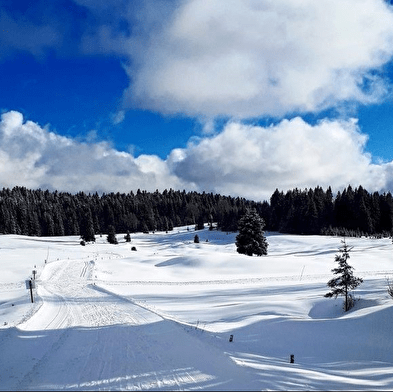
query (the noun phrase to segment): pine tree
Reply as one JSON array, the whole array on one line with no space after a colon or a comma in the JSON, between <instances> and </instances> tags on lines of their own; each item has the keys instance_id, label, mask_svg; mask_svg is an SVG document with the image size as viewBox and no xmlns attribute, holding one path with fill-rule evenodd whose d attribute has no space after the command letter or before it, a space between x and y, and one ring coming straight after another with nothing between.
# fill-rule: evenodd
<instances>
[{"instance_id":1,"label":"pine tree","mask_svg":"<svg viewBox=\"0 0 393 392\"><path fill-rule=\"evenodd\" d=\"M340 254L336 254L335 260L340 265L336 268L332 269L333 274L338 276L329 281L327 284L332 290L324 296L328 298L333 297L337 298L338 294L345 297L344 311L348 311L352 306L350 299L350 290L354 289L363 282L363 279L353 276L353 268L346 262L350 258L349 253L353 248L348 248L345 239L342 241L343 245L339 250Z\"/></svg>"},{"instance_id":2,"label":"pine tree","mask_svg":"<svg viewBox=\"0 0 393 392\"><path fill-rule=\"evenodd\" d=\"M239 221L238 226L239 233L236 237L237 252L241 254L245 254L251 256L254 254L258 256L267 255L268 244L263 231L265 224L264 220L260 217L255 208L245 210L247 211Z\"/></svg>"},{"instance_id":3,"label":"pine tree","mask_svg":"<svg viewBox=\"0 0 393 392\"><path fill-rule=\"evenodd\" d=\"M124 239L127 241L125 242L131 242L131 236L129 231L127 229L127 232L125 236L124 235Z\"/></svg>"},{"instance_id":4,"label":"pine tree","mask_svg":"<svg viewBox=\"0 0 393 392\"><path fill-rule=\"evenodd\" d=\"M108 230L107 241L112 244L118 244L118 241L116 237L115 227L113 225L109 225Z\"/></svg>"}]
</instances>

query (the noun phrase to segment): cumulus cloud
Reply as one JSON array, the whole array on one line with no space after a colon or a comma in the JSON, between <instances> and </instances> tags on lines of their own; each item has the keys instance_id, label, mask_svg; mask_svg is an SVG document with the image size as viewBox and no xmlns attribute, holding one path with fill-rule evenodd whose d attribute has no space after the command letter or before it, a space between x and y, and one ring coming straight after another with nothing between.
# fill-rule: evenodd
<instances>
[{"instance_id":1,"label":"cumulus cloud","mask_svg":"<svg viewBox=\"0 0 393 392\"><path fill-rule=\"evenodd\" d=\"M350 185L355 186L361 185L369 191L382 191L393 188L393 162L373 165L371 157L365 150L367 136L361 133L356 120L342 121L325 120L315 125L310 125L299 117L291 120L284 120L274 126L265 127L246 125L236 122L229 123L220 134L191 141L186 148L173 150L165 161L154 155L142 155L136 158L128 153L117 151L104 142L86 143L58 135L31 121L25 121L19 112L13 111L2 114L0 124L0 182L3 187L25 186L33 189L37 188L73 192L128 192L139 188L150 191L169 189L205 191L243 197L258 200L268 200L276 188L283 190L320 186L325 187L332 186L334 191Z\"/></svg>"},{"instance_id":2,"label":"cumulus cloud","mask_svg":"<svg viewBox=\"0 0 393 392\"><path fill-rule=\"evenodd\" d=\"M66 51L66 42L77 41L82 52L92 54L98 53L120 56L131 83L122 96L124 109L137 107L164 113L179 113L210 118L221 116L248 118L268 115L280 117L293 112L317 111L348 101L364 103L376 102L387 93L388 86L378 71L391 59L393 52L393 10L385 0L267 0L263 1L249 0L163 0L158 2L153 0L120 0L108 1L73 0L82 14L86 13L86 23L82 17L73 28L71 11L65 9L61 19L53 13L52 19L10 14L0 8L0 21L3 27L0 32L2 56L15 49L28 51L38 56L47 48L61 48ZM45 2L39 1L43 10Z\"/></svg>"},{"instance_id":3,"label":"cumulus cloud","mask_svg":"<svg viewBox=\"0 0 393 392\"><path fill-rule=\"evenodd\" d=\"M364 151L368 137L360 132L356 120L344 121L323 121L313 126L298 117L291 120L285 120L274 126L265 127L244 125L236 122L228 124L222 133L213 137L202 139L198 144L191 145L186 149L173 151L168 161L174 173L183 180L196 183L200 189L225 194L238 195L257 200L268 199L276 188L286 191L296 187L300 189L319 186L332 188L338 190L350 184L354 186L361 185L370 191L386 189L387 178L392 176L392 164L384 165L376 165L372 163L371 156Z\"/></svg>"},{"instance_id":4,"label":"cumulus cloud","mask_svg":"<svg viewBox=\"0 0 393 392\"><path fill-rule=\"evenodd\" d=\"M169 14L153 29L145 29L142 25L151 25L152 12L143 12L138 20L133 20L134 33L122 41L122 49L132 61L127 70L130 77L130 85L124 95L125 106L137 106L166 113L185 113L191 115L217 116L222 115L247 118L265 115L281 116L290 112L318 111L345 101L354 101L364 103L375 102L386 93L386 84L374 71L380 69L393 55L393 12L384 0L270 0L264 1L240 0L186 0L172 3ZM111 47L115 46L112 38Z\"/></svg>"},{"instance_id":5,"label":"cumulus cloud","mask_svg":"<svg viewBox=\"0 0 393 392\"><path fill-rule=\"evenodd\" d=\"M38 188L72 192L84 191L89 192L128 192L139 188L153 191L157 189L164 189L168 187L180 188L183 184L167 170L166 163L157 157L140 158L136 159L130 154L117 151L104 142L96 143L84 143L56 134L41 126L31 121L24 121L21 112L11 111L1 115L0 130L0 182L3 187L26 186L34 189Z\"/></svg>"}]
</instances>

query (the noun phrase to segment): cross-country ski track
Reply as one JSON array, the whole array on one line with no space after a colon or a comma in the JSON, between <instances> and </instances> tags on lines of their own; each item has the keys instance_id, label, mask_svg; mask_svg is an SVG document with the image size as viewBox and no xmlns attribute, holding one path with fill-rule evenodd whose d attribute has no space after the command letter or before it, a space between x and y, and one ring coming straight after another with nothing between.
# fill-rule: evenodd
<instances>
[{"instance_id":1,"label":"cross-country ski track","mask_svg":"<svg viewBox=\"0 0 393 392\"><path fill-rule=\"evenodd\" d=\"M44 274L37 284L42 304L34 315L11 333L18 336L19 347L13 347L16 339L7 339L0 349L4 353L14 351L20 353L2 368L2 374L12 373L14 367L19 367L21 362L26 363L23 376L16 384L13 389L17 390L56 389L60 388L77 389L165 389L170 390L195 385L208 389L216 387L226 390L228 371L235 377L237 373L247 371L240 368L223 353L198 338L190 327L169 320L126 299L96 288L89 280L93 264L80 260L60 260L47 265ZM64 374L64 380L58 380L58 374ZM203 358L210 359L205 364Z\"/></svg>"}]
</instances>

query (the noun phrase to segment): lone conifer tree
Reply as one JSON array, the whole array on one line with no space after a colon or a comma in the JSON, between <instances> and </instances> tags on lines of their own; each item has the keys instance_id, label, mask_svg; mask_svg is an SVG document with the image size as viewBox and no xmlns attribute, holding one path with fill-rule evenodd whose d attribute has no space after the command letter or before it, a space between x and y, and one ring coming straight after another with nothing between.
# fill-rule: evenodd
<instances>
[{"instance_id":1,"label":"lone conifer tree","mask_svg":"<svg viewBox=\"0 0 393 392\"><path fill-rule=\"evenodd\" d=\"M127 242L131 242L131 236L129 230L127 230L127 232L125 236L124 237L125 241Z\"/></svg>"},{"instance_id":2,"label":"lone conifer tree","mask_svg":"<svg viewBox=\"0 0 393 392\"><path fill-rule=\"evenodd\" d=\"M107 241L112 244L118 244L118 241L116 235L115 227L113 225L109 225L108 228L108 230Z\"/></svg>"},{"instance_id":3,"label":"lone conifer tree","mask_svg":"<svg viewBox=\"0 0 393 392\"><path fill-rule=\"evenodd\" d=\"M265 223L254 208L247 209L247 211L239 221L238 226L239 233L236 237L237 252L241 254L245 254L251 256L254 254L258 256L267 255L268 244L263 230Z\"/></svg>"},{"instance_id":4,"label":"lone conifer tree","mask_svg":"<svg viewBox=\"0 0 393 392\"><path fill-rule=\"evenodd\" d=\"M339 250L340 254L336 254L335 261L338 262L339 266L331 270L337 277L331 279L327 284L332 290L324 296L329 298L333 297L337 298L338 294L344 296L345 298L344 310L347 311L353 306L350 300L350 290L354 289L363 282L363 279L353 276L353 268L346 262L350 258L349 253L353 248L348 248L344 238L342 241L343 245Z\"/></svg>"}]
</instances>

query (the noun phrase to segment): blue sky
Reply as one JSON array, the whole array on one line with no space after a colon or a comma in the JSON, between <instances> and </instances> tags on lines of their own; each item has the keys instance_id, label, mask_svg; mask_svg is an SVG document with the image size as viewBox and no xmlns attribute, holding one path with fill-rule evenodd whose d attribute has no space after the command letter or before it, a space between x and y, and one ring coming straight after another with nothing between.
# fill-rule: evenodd
<instances>
[{"instance_id":1,"label":"blue sky","mask_svg":"<svg viewBox=\"0 0 393 392\"><path fill-rule=\"evenodd\" d=\"M393 80L393 8L384 0L329 0L322 2L307 0L229 0L225 3L217 0L114 0L110 1L92 0L12 1L0 0L0 108L2 115L0 126L0 186L11 187L16 185L74 192L149 190L174 188L221 193L266 200L276 188L284 190L329 185L338 190L348 185L363 186L371 191L393 191L393 105L391 91Z\"/></svg>"},{"instance_id":2,"label":"blue sky","mask_svg":"<svg viewBox=\"0 0 393 392\"><path fill-rule=\"evenodd\" d=\"M50 124L51 129L63 135L84 138L94 129L97 133L96 137L100 140L108 140L118 149L127 151L133 149L136 155L145 154L157 154L163 158L174 148L186 145L188 139L201 127L194 120L183 116L163 116L158 113L144 110L128 109L121 123L116 124L115 117L121 107L122 92L128 86L128 79L119 59L102 56L97 57L59 58L50 53L43 59L38 61L30 54L20 54L1 63L0 89L8 92L0 97L0 106L3 110L18 110L27 118L43 125Z\"/></svg>"}]
</instances>

